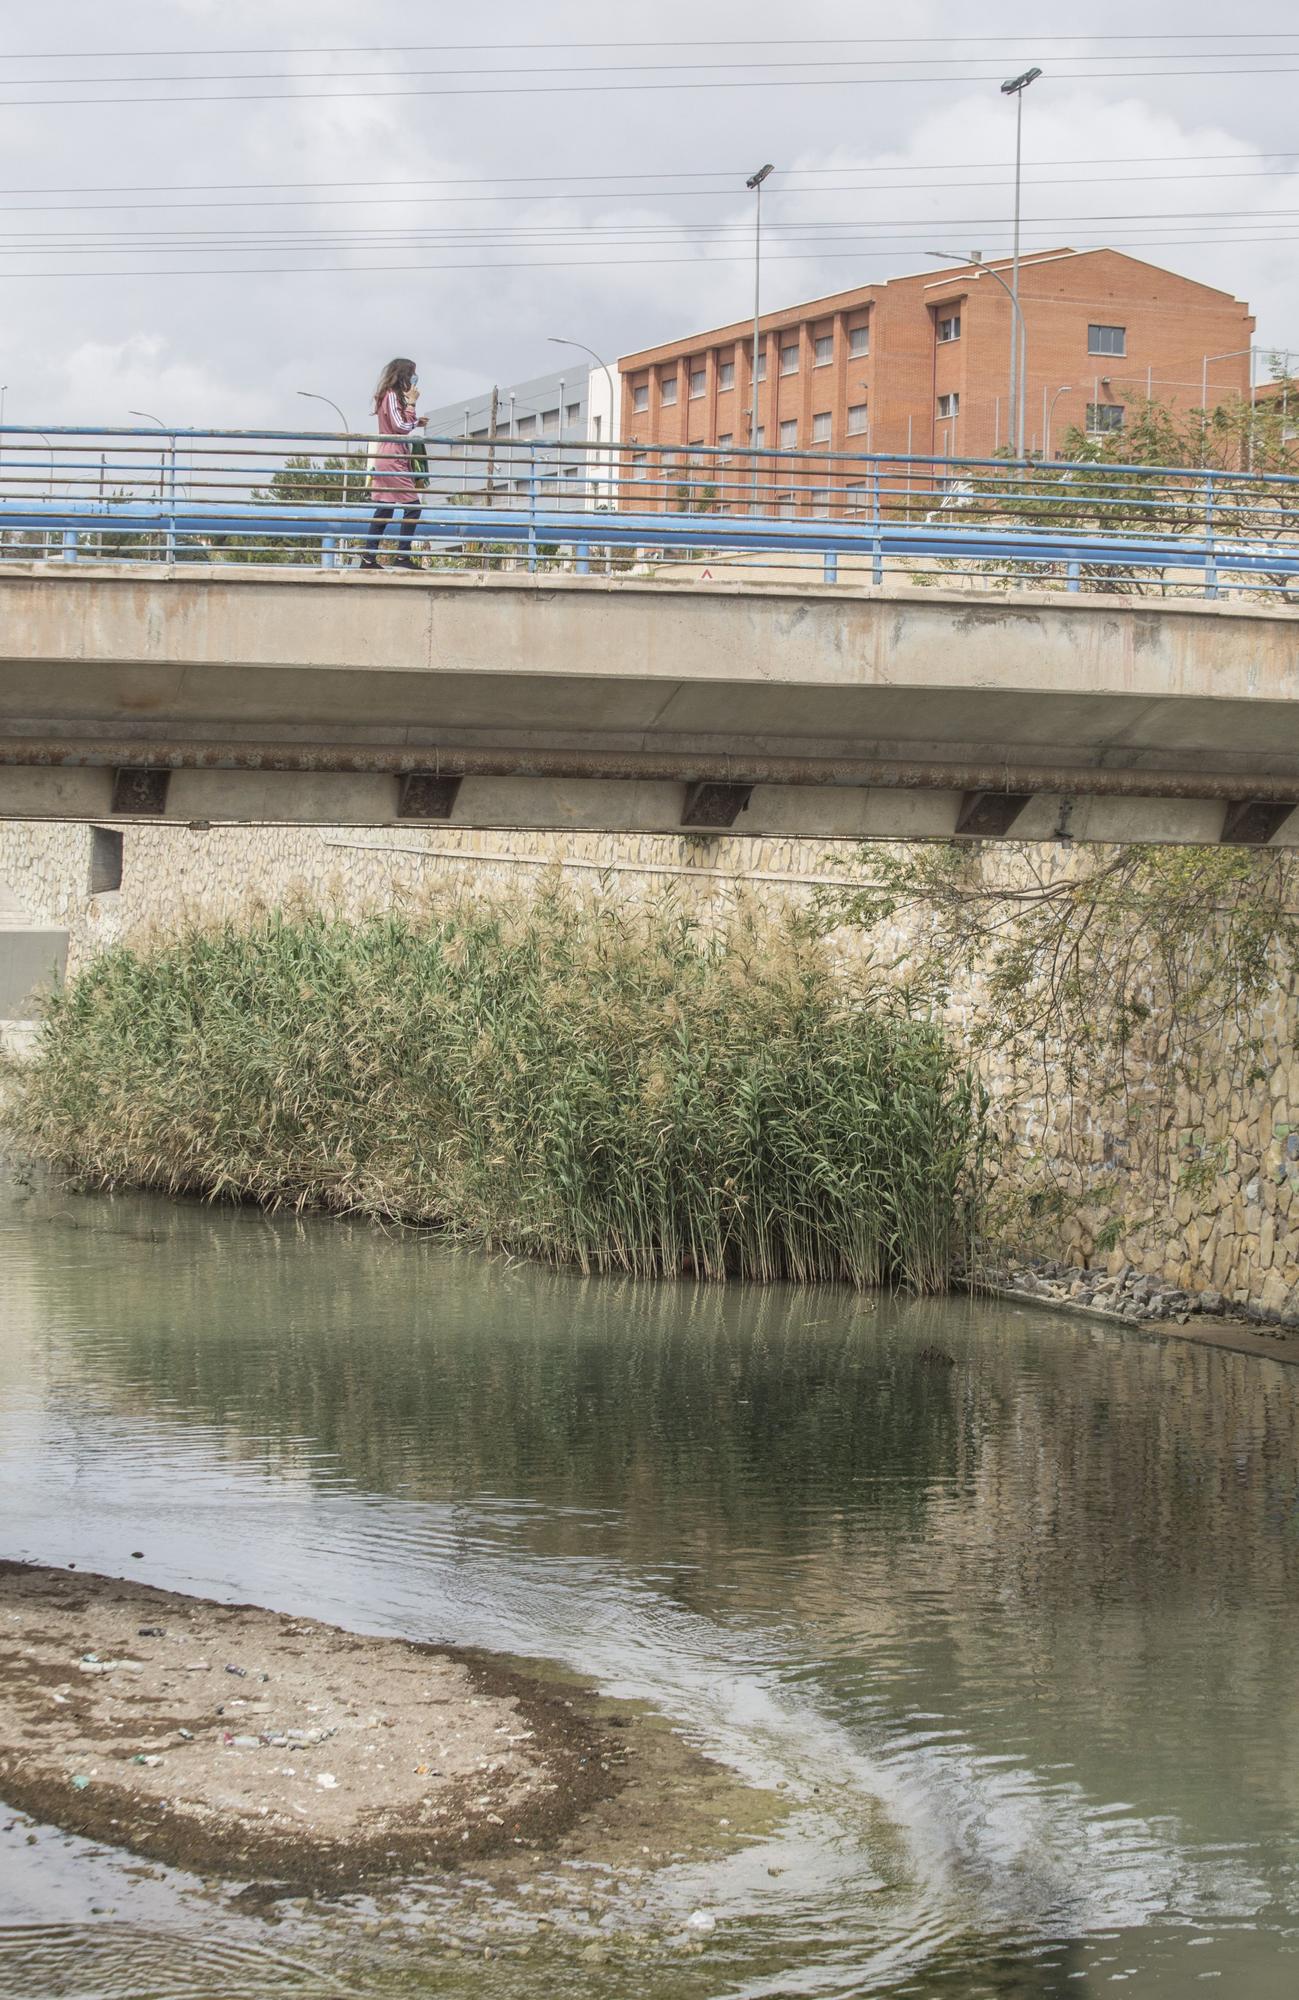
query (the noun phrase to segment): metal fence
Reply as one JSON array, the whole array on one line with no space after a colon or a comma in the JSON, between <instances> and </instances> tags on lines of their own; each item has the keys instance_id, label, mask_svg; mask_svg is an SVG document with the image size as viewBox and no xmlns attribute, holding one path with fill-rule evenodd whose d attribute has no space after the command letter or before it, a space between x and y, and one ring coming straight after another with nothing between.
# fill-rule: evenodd
<instances>
[{"instance_id":1,"label":"metal fence","mask_svg":"<svg viewBox=\"0 0 1299 2000\"><path fill-rule=\"evenodd\" d=\"M433 437L412 465L420 508L413 558L427 572L554 571L672 577L703 582L881 583L887 577L914 583L1217 597L1229 592L1299 603L1299 476L1066 461L957 460L920 456ZM380 439L339 433L8 427L0 432L0 560L349 568L362 560L375 503L370 480Z\"/></svg>"}]
</instances>

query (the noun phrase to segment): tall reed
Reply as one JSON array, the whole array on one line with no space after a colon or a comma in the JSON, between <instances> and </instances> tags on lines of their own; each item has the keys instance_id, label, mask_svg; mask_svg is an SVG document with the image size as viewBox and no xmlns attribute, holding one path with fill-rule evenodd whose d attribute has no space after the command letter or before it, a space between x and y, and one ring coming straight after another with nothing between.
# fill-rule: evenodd
<instances>
[{"instance_id":1,"label":"tall reed","mask_svg":"<svg viewBox=\"0 0 1299 2000\"><path fill-rule=\"evenodd\" d=\"M11 1077L9 1120L21 1144L86 1182L334 1209L433 1225L462 1238L593 1269L942 1288L972 1234L983 1124L982 1093L932 1022L908 1017L888 992L863 990L801 922L744 910L725 928L704 933L669 902L641 909L554 892L531 899L451 899L422 916L275 916L250 926L193 931L147 950L110 950L50 1003L34 1059Z\"/></svg>"}]
</instances>

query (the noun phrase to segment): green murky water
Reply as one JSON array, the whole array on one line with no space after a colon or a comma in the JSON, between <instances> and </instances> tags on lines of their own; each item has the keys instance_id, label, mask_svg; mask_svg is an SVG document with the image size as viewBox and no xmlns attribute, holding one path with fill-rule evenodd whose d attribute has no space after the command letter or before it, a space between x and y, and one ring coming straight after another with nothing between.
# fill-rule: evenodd
<instances>
[{"instance_id":1,"label":"green murky water","mask_svg":"<svg viewBox=\"0 0 1299 2000\"><path fill-rule=\"evenodd\" d=\"M264 1995L680 1996L1023 1995L1184 1994L1212 1980L1233 2000L1281 2000L1299 1980L1299 1371L988 1304L882 1302L871 1312L846 1295L586 1281L357 1228L10 1188L0 1200L0 1551L313 1614L369 1631L446 1638L564 1662L620 1697L646 1699L744 1779L783 1788L792 1808L777 1830L721 1863L640 1864L482 1891L418 1883L390 1904L295 1910L271 1925L223 1892L0 1816L0 1995L239 2000ZM949 1368L919 1358L933 1344L955 1357Z\"/></svg>"}]
</instances>

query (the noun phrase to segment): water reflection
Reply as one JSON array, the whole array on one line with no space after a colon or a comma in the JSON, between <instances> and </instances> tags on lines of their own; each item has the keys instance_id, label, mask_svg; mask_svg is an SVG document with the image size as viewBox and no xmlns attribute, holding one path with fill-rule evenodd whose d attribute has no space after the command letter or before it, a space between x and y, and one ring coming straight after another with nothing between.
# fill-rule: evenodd
<instances>
[{"instance_id":1,"label":"water reflection","mask_svg":"<svg viewBox=\"0 0 1299 2000\"><path fill-rule=\"evenodd\" d=\"M748 1776L789 1785L808 1809L778 1882L681 1882L678 1894L725 1900L748 1941L726 1989L751 1993L1073 1994L1113 1978L1152 1993L1224 1968L1249 2000L1295 1969L1282 1911L1295 1887L1299 1706L1292 1665L1299 1623L1299 1446L1293 1373L1271 1363L963 1302L883 1302L872 1312L843 1294L583 1280L362 1229L134 1202L32 1197L3 1216L0 1485L11 1551L112 1569L146 1545L152 1580L290 1605L373 1629L434 1632L566 1659L661 1705Z\"/></svg>"}]
</instances>

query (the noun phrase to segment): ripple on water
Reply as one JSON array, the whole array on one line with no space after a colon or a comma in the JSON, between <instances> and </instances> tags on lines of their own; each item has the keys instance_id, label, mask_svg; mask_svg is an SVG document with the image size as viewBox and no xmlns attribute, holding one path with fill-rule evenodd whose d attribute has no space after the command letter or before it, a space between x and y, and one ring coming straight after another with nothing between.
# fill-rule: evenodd
<instances>
[{"instance_id":1,"label":"ripple on water","mask_svg":"<svg viewBox=\"0 0 1299 2000\"><path fill-rule=\"evenodd\" d=\"M348 1988L322 1982L321 1969L298 1964L264 1948L222 1942L219 1937L105 1921L98 1924L10 1926L0 1929L0 1994L8 2000L137 2000L256 2000L309 1995L311 2000L348 2000Z\"/></svg>"},{"instance_id":2,"label":"ripple on water","mask_svg":"<svg viewBox=\"0 0 1299 2000\"><path fill-rule=\"evenodd\" d=\"M622 1698L641 1696L746 1779L786 1785L796 1808L781 1836L747 1864L661 1870L651 1901L662 1933L703 1902L719 1919L701 1960L578 1973L571 1990L613 1996L1073 1993L1110 1981L1173 2000L1210 1970L1244 2000L1290 1992L1293 1944L1282 1911L1298 1900L1293 1777L1299 1736L1299 1414L1292 1376L1272 1364L966 1302L887 1302L865 1318L836 1296L582 1281L351 1228L144 1203L78 1206L82 1227L23 1225L0 1263L0 1501L11 1552L308 1613L370 1631L442 1637L565 1662ZM29 1954L55 1950L70 1991L112 1995L324 1992L286 1959L219 1951L233 1930L219 1915L182 1932L74 1923L65 1936L23 1924L66 1908L34 1895L0 1955L0 1994L58 1991ZM916 1367L916 1349L936 1341L957 1358L941 1375ZM162 1252L114 1233L145 1221ZM1212 1954L1195 1927L1218 1924Z\"/></svg>"}]
</instances>

